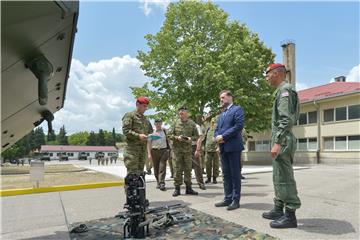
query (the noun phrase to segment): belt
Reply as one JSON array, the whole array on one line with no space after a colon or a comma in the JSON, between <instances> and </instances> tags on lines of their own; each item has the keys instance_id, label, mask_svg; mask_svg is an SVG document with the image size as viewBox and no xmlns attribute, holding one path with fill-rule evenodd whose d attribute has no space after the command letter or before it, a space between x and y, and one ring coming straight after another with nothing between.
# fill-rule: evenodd
<instances>
[{"instance_id":1,"label":"belt","mask_svg":"<svg viewBox=\"0 0 360 240\"><path fill-rule=\"evenodd\" d=\"M163 150L168 148L152 148L152 150Z\"/></svg>"}]
</instances>

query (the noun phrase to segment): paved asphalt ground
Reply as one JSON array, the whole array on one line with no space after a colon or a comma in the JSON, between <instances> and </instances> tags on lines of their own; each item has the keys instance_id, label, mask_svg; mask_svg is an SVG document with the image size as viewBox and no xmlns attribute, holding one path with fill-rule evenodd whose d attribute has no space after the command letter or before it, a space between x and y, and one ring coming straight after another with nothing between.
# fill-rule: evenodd
<instances>
[{"instance_id":1,"label":"paved asphalt ground","mask_svg":"<svg viewBox=\"0 0 360 240\"><path fill-rule=\"evenodd\" d=\"M223 208L215 208L214 203L221 200L223 196L222 184L209 184L207 191L201 191L194 183L194 188L199 192L199 196L192 196L182 195L176 198L171 196L173 190L172 181L167 181L168 191L164 192L155 189L155 182L147 183L147 196L152 204L164 204L176 201L183 201L193 208L204 212L282 239L359 239L359 165L313 165L308 169L295 170L295 175L298 185L299 195L302 201L302 207L297 213L299 227L295 229L274 230L269 227L269 221L261 218L261 214L272 207L273 190L271 173L254 173L245 175L246 179L242 186L241 208L230 212ZM123 187L105 188L15 196L1 198L1 239L69 239L68 224L101 218L112 217L120 211L122 211L125 198Z\"/></svg>"}]
</instances>

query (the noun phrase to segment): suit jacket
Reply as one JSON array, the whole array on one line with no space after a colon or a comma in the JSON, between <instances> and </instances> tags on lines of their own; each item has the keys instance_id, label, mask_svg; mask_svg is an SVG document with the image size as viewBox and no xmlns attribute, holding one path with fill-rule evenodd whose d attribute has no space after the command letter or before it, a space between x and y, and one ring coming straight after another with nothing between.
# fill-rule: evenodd
<instances>
[{"instance_id":1,"label":"suit jacket","mask_svg":"<svg viewBox=\"0 0 360 240\"><path fill-rule=\"evenodd\" d=\"M233 105L225 112L221 113L218 119L217 124L215 131L214 136L222 135L225 142L220 144L220 148L221 152L233 152L240 151L244 150L241 133L243 128L245 117L244 110L239 106Z\"/></svg>"}]
</instances>

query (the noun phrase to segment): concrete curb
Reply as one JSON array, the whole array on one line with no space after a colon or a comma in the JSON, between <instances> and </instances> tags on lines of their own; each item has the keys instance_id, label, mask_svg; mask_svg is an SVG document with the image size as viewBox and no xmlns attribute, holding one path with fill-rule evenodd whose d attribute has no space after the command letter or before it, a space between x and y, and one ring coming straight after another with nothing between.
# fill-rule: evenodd
<instances>
[{"instance_id":1,"label":"concrete curb","mask_svg":"<svg viewBox=\"0 0 360 240\"><path fill-rule=\"evenodd\" d=\"M123 186L125 182L102 182L100 183L89 183L85 184L67 185L56 186L48 187L34 188L16 189L0 190L0 195L1 197L12 196L28 194L33 194L51 192L69 191L74 190L88 189L95 188L101 188L117 186Z\"/></svg>"}]
</instances>

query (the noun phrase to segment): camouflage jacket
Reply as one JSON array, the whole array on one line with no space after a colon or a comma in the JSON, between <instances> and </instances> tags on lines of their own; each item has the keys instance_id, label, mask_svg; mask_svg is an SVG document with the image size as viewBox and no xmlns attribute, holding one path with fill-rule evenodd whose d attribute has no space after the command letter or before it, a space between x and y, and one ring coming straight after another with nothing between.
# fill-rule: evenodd
<instances>
[{"instance_id":1,"label":"camouflage jacket","mask_svg":"<svg viewBox=\"0 0 360 240\"><path fill-rule=\"evenodd\" d=\"M188 151L192 152L192 141L194 141L198 141L197 140L199 136L197 128L195 122L189 119L185 122L182 122L179 118L173 125L170 129L168 136L169 136L169 139L173 141L173 147L174 151L184 151L188 152ZM191 141L186 141L182 142L176 139L177 137L182 135L183 136L190 137Z\"/></svg>"},{"instance_id":2,"label":"camouflage jacket","mask_svg":"<svg viewBox=\"0 0 360 240\"><path fill-rule=\"evenodd\" d=\"M214 137L215 127L211 127L206 131L205 146L205 151L208 152L216 152L217 148L218 148L218 144L217 143L214 139Z\"/></svg>"},{"instance_id":3,"label":"camouflage jacket","mask_svg":"<svg viewBox=\"0 0 360 240\"><path fill-rule=\"evenodd\" d=\"M124 134L126 138L125 140L127 144L138 145L145 145L148 143L145 141L141 141L139 138L139 134L147 134L145 135L152 133L152 128L151 124L147 118L147 117L142 114L141 114L136 111L132 111L125 114L122 119L122 126L123 134Z\"/></svg>"},{"instance_id":4,"label":"camouflage jacket","mask_svg":"<svg viewBox=\"0 0 360 240\"><path fill-rule=\"evenodd\" d=\"M272 142L280 144L284 142L286 135L292 131L293 125L297 122L299 115L299 99L297 93L290 84L284 81L279 86L275 93L275 99L273 104L272 119Z\"/></svg>"}]
</instances>

